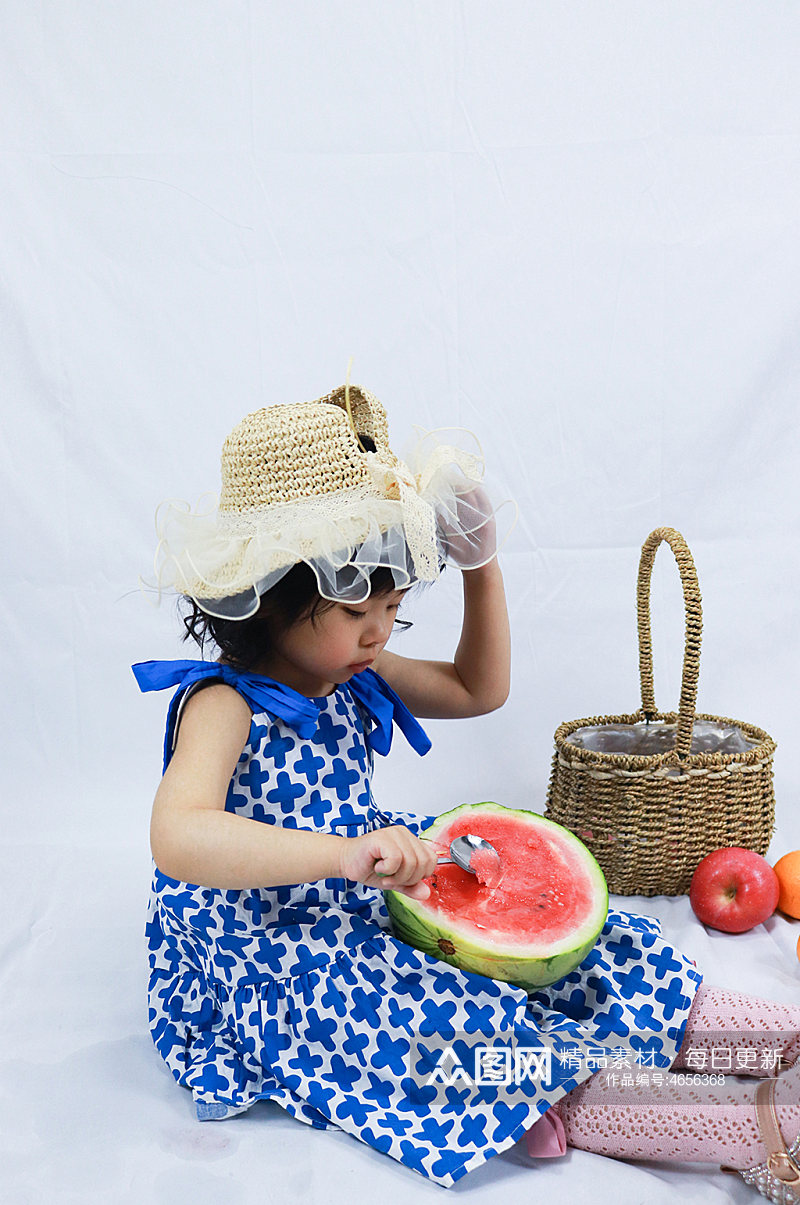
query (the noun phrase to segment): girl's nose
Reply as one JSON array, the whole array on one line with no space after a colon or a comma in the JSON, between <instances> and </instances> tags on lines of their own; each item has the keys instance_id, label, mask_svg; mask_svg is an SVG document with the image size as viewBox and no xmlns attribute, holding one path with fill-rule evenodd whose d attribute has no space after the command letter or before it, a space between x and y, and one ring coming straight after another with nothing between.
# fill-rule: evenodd
<instances>
[{"instance_id":1,"label":"girl's nose","mask_svg":"<svg viewBox=\"0 0 800 1205\"><path fill-rule=\"evenodd\" d=\"M376 617L370 620L366 626L363 635L363 642L369 646L380 643L385 643L388 639L393 627L393 617L387 615L384 617Z\"/></svg>"}]
</instances>

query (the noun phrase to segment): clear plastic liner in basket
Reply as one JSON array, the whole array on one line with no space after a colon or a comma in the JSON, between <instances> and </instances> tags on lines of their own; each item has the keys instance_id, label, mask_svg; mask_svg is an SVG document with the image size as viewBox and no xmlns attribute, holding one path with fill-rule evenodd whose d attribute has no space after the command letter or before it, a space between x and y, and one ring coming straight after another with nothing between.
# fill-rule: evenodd
<instances>
[{"instance_id":1,"label":"clear plastic liner in basket","mask_svg":"<svg viewBox=\"0 0 800 1205\"><path fill-rule=\"evenodd\" d=\"M675 748L677 726L661 721L653 721L630 724L611 724L581 727L566 737L567 743L596 752L641 756L648 756L668 752ZM757 745L759 741L748 736L737 726L707 720L695 719L690 753L743 753Z\"/></svg>"}]
</instances>

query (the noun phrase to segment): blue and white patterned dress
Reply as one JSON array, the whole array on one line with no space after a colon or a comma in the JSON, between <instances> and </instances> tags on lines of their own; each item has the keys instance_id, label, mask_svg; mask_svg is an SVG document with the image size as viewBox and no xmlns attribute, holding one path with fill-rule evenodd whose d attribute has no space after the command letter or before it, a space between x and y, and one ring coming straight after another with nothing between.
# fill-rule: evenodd
<instances>
[{"instance_id":1,"label":"blue and white patterned dress","mask_svg":"<svg viewBox=\"0 0 800 1205\"><path fill-rule=\"evenodd\" d=\"M272 888L225 890L194 885L165 876L154 864L146 930L149 955L149 1022L154 1044L178 1083L191 1089L199 1121L221 1119L243 1112L260 1099L273 1099L294 1117L318 1128L340 1128L445 1187L516 1142L548 1107L603 1065L601 1057L635 1051L652 1067L667 1069L677 1054L700 974L662 939L657 920L611 911L598 944L577 970L552 986L534 993L457 969L394 938L381 891L340 879ZM170 758L181 702L199 681L224 680L240 691L253 711L249 735L228 789L226 810L258 822L351 836L396 822L417 830L428 818L381 812L372 801L370 782L373 749L388 751L392 718L421 752L428 746L420 728L390 689L369 669L324 699L310 700L260 675L243 674L215 662L148 662L133 668L143 691L178 685L169 710L164 763ZM518 1083L475 1083L475 1046L551 1053L548 1077L521 1076Z\"/></svg>"}]
</instances>

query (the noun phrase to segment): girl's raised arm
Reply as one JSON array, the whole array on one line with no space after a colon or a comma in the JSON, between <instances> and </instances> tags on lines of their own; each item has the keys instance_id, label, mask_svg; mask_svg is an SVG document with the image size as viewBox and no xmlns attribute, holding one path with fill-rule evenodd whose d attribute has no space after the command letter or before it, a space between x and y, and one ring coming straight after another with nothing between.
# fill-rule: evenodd
<instances>
[{"instance_id":1,"label":"girl's raised arm","mask_svg":"<svg viewBox=\"0 0 800 1205\"><path fill-rule=\"evenodd\" d=\"M484 714L499 708L507 700L510 684L510 631L501 570L496 557L482 568L463 571L464 610L461 635L453 662L437 662L407 658L384 650L372 666L391 686L414 714L420 718L462 718Z\"/></svg>"}]
</instances>

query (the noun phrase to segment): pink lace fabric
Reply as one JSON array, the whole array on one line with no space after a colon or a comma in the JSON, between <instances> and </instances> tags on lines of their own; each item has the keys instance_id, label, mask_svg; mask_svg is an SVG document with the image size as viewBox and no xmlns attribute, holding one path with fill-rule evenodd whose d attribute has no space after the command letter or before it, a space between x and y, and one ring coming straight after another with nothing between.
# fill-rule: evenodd
<instances>
[{"instance_id":1,"label":"pink lace fabric","mask_svg":"<svg viewBox=\"0 0 800 1205\"><path fill-rule=\"evenodd\" d=\"M632 1062L599 1072L562 1099L530 1128L527 1137L528 1153L536 1158L561 1155L566 1145L614 1157L636 1160L710 1162L740 1169L751 1168L766 1158L756 1121L754 1077L777 1076L776 1104L780 1126L788 1147L800 1132L800 1049L800 1008L701 984L689 1016L683 1043L670 1072L655 1080L652 1070ZM780 1063L795 1063L793 1069L779 1073Z\"/></svg>"},{"instance_id":2,"label":"pink lace fabric","mask_svg":"<svg viewBox=\"0 0 800 1205\"><path fill-rule=\"evenodd\" d=\"M562 1121L568 1146L619 1158L644 1161L708 1162L743 1170L764 1162L766 1155L756 1120L754 1080L727 1075L722 1086L665 1085L655 1090L634 1081L622 1087L612 1082L612 1071L601 1071L554 1105ZM800 1132L800 1063L777 1076L776 1107L780 1129L788 1148Z\"/></svg>"},{"instance_id":3,"label":"pink lace fabric","mask_svg":"<svg viewBox=\"0 0 800 1205\"><path fill-rule=\"evenodd\" d=\"M774 1076L779 1069L779 1060L791 1066L800 1055L800 1007L766 1000L761 998L701 984L697 991L688 1019L683 1043L673 1065L673 1070L686 1069L709 1072L719 1070L739 1075ZM726 1066L725 1049L731 1050L731 1066Z\"/></svg>"}]
</instances>

